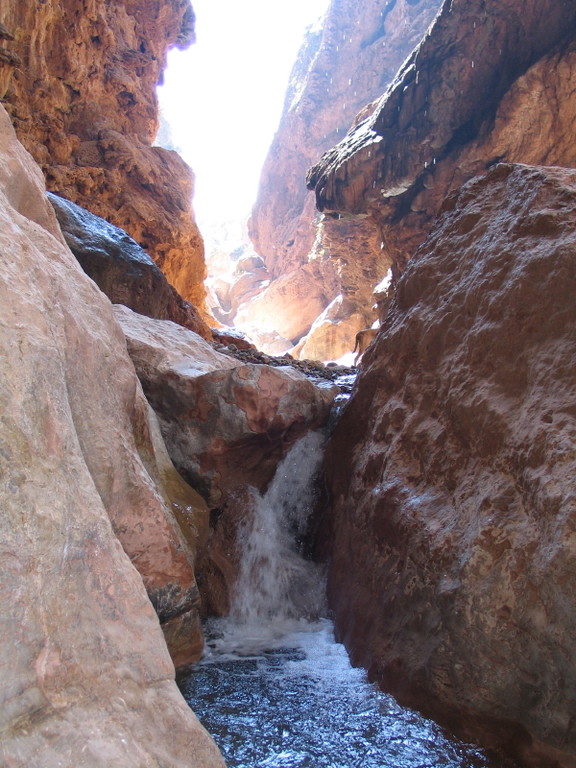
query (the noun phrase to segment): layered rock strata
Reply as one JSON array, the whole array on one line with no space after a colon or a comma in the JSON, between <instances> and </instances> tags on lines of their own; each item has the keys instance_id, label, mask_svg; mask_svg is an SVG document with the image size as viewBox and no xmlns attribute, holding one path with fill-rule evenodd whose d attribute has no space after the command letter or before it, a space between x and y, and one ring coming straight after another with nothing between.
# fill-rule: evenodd
<instances>
[{"instance_id":1,"label":"layered rock strata","mask_svg":"<svg viewBox=\"0 0 576 768\"><path fill-rule=\"evenodd\" d=\"M202 311L205 297L203 243L192 215L193 173L175 152L151 146L157 131L156 84L161 81L167 49L172 46L186 47L194 38L194 14L188 0L124 0L110 4L100 0L87 4L81 0L35 3L8 0L3 3L0 20L14 39L5 41L5 49L19 62L11 67L0 56L0 65L12 73L3 99L20 139L44 171L48 188L126 230L145 249L179 293Z\"/></svg>"},{"instance_id":2,"label":"layered rock strata","mask_svg":"<svg viewBox=\"0 0 576 768\"><path fill-rule=\"evenodd\" d=\"M197 522L199 503L173 470L140 388L108 300L84 274L64 242L51 207L45 197L41 172L17 141L6 112L0 108L0 250L2 254L0 285L2 376L0 383L0 439L2 567L0 577L3 598L0 664L0 721L2 762L15 767L69 765L110 766L224 766L219 753L182 698L174 682L174 668L144 582L160 613L169 621L192 611L195 591L189 548L172 520L175 506Z\"/></svg>"},{"instance_id":3,"label":"layered rock strata","mask_svg":"<svg viewBox=\"0 0 576 768\"><path fill-rule=\"evenodd\" d=\"M355 126L341 143L327 153L308 175L308 185L315 190L318 209L335 214L368 215L382 231L382 243L398 276L417 246L423 241L448 192L498 161L574 166L576 154L570 138L575 106L573 98L576 24L576 8L568 0L484 2L446 0L433 27L369 115Z\"/></svg>"},{"instance_id":4,"label":"layered rock strata","mask_svg":"<svg viewBox=\"0 0 576 768\"><path fill-rule=\"evenodd\" d=\"M380 247L380 233L372 221L346 222L319 218L315 210L313 197L307 193L305 179L308 168L346 133L360 110L381 94L421 38L440 6L440 0L371 0L362 4L361 14L356 0L334 0L322 25L310 31L291 75L280 125L263 168L258 196L249 225L250 236L268 268L272 283L259 301L257 315L251 316L252 306L247 305L237 322L260 329L264 311L269 322L283 325L282 336L295 344L336 297L362 317L354 330L373 322L371 291L390 267L389 257ZM341 355L346 349L327 339L320 359ZM299 311L293 313L293 296L300 303ZM318 348L322 342L317 332L314 344ZM283 284L281 292L275 285L276 281Z\"/></svg>"},{"instance_id":5,"label":"layered rock strata","mask_svg":"<svg viewBox=\"0 0 576 768\"><path fill-rule=\"evenodd\" d=\"M528 765L565 767L576 765L574 706L576 667L571 649L576 628L575 577L576 497L574 493L576 422L574 383L576 376L576 170L504 164L471 181L447 201L432 234L409 263L376 341L366 352L358 384L329 445L326 468L332 499L329 591L339 633L357 664L366 665L371 677L405 703L438 718L466 737L511 750Z\"/></svg>"}]
</instances>

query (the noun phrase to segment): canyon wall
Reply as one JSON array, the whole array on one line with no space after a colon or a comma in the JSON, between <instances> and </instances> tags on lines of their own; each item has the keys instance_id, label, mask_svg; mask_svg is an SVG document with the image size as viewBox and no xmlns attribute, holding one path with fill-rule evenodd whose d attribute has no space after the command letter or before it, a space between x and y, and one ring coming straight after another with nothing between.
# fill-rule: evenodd
<instances>
[{"instance_id":1,"label":"canyon wall","mask_svg":"<svg viewBox=\"0 0 576 768\"><path fill-rule=\"evenodd\" d=\"M447 201L430 236L408 264L376 340L365 355L358 384L331 441L325 463L333 505L326 519L331 535L329 592L338 630L356 663L368 667L370 676L402 702L435 717L466 738L511 751L527 765L566 767L576 765L576 726L574 718L576 667L571 649L576 626L576 498L572 484L576 466L576 410L573 391L576 374L576 170L504 164L471 181Z\"/></svg>"},{"instance_id":2,"label":"canyon wall","mask_svg":"<svg viewBox=\"0 0 576 768\"><path fill-rule=\"evenodd\" d=\"M307 184L315 191L318 209L337 215L369 217L381 230L383 247L392 263L395 275L400 274L417 246L424 240L447 193L498 161L576 165L576 154L571 137L575 106L572 94L575 72L576 7L566 0L542 2L464 2L453 0L445 3L429 34L405 64L398 76L367 118L363 120L310 171Z\"/></svg>"},{"instance_id":3,"label":"canyon wall","mask_svg":"<svg viewBox=\"0 0 576 768\"><path fill-rule=\"evenodd\" d=\"M202 311L205 299L203 242L193 218L191 203L193 191L193 173L176 153L152 146L157 129L156 85L161 79L168 47L189 45L194 40L194 13L188 0L124 0L112 4L96 0L70 0L33 3L9 0L0 9L0 22L3 26L0 65L0 95L22 142L44 171L47 187L126 230L152 257L179 293Z\"/></svg>"},{"instance_id":4,"label":"canyon wall","mask_svg":"<svg viewBox=\"0 0 576 768\"><path fill-rule=\"evenodd\" d=\"M2 376L0 383L0 442L2 566L0 580L3 599L0 662L0 745L1 763L15 767L63 765L118 766L224 766L218 751L182 698L174 681L174 669L156 613L177 663L189 663L201 650L192 549L174 520L178 514L200 531L207 526L207 510L201 499L183 482L168 459L156 419L145 400L109 302L83 272L66 245L45 194L41 171L17 141L7 113L0 107L0 293Z\"/></svg>"},{"instance_id":5,"label":"canyon wall","mask_svg":"<svg viewBox=\"0 0 576 768\"><path fill-rule=\"evenodd\" d=\"M526 765L569 768L576 765L576 734L573 715L576 670L569 649L574 630L574 542L576 510L572 485L576 428L573 391L576 329L573 296L576 278L574 214L576 202L575 151L571 137L575 114L576 8L569 2L476 2L448 0L428 34L370 113L310 171L308 179L320 209L331 215L375 222L393 267L395 291L391 304L382 308L382 327L364 358L357 387L330 444L325 466L332 500L324 521L325 551L331 559L329 591L339 633L356 663L368 667L371 677L405 703L436 717L462 736L510 751Z\"/></svg>"},{"instance_id":6,"label":"canyon wall","mask_svg":"<svg viewBox=\"0 0 576 768\"><path fill-rule=\"evenodd\" d=\"M258 196L249 225L249 233L269 272L271 285L261 296L240 309L237 321L242 327L273 328L287 341L286 348L301 338L316 319L337 296L342 295L339 321L332 323L332 334L343 338L331 344L324 342L325 357L340 354L350 348L349 339L357 329L371 323L372 290L385 274L390 264L387 254L380 249L381 237L373 223L351 222L318 217L313 198L306 190L305 177L309 166L348 130L359 110L382 93L424 33L440 6L440 0L371 0L362 4L355 0L333 0L323 24L310 31L291 75L280 125L264 165ZM343 325L355 313L356 318L346 330Z\"/></svg>"}]
</instances>

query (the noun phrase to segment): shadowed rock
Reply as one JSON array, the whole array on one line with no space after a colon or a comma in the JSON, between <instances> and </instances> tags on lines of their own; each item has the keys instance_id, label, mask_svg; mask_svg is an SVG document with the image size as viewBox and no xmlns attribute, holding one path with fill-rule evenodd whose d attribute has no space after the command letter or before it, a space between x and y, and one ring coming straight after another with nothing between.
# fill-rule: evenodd
<instances>
[{"instance_id":1,"label":"shadowed rock","mask_svg":"<svg viewBox=\"0 0 576 768\"><path fill-rule=\"evenodd\" d=\"M446 0L433 26L368 117L358 123L340 143L324 155L308 174L308 186L315 191L319 211L369 215L381 229L383 245L398 275L430 229L447 193L498 161L567 165L576 165L576 152L571 138L574 115L576 8L570 0L488 0L484 2Z\"/></svg>"},{"instance_id":2,"label":"shadowed rock","mask_svg":"<svg viewBox=\"0 0 576 768\"><path fill-rule=\"evenodd\" d=\"M574 766L576 731L573 715L576 666L571 649L576 630L576 572L574 568L576 437L574 390L576 370L576 170L498 164L484 177L474 179L448 200L433 232L410 262L374 343L366 350L357 387L335 431L325 459L333 505L328 525L332 539L329 590L339 632L357 664L367 665L371 676L405 703L438 718L465 737L511 750L532 766Z\"/></svg>"}]
</instances>

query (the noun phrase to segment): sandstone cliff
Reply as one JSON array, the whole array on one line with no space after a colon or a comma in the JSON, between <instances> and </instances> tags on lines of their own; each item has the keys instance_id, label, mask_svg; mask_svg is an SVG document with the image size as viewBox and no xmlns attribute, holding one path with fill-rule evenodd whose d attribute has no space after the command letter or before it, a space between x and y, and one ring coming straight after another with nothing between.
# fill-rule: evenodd
<instances>
[{"instance_id":1,"label":"sandstone cliff","mask_svg":"<svg viewBox=\"0 0 576 768\"><path fill-rule=\"evenodd\" d=\"M366 354L357 388L332 439L325 464L332 496L330 594L338 628L356 663L367 666L371 676L405 703L436 717L464 736L511 750L530 766L575 766L576 728L574 717L576 670L571 644L576 630L575 534L576 411L573 391L576 377L576 170L510 165L497 165L484 176L471 181L447 201L431 235L409 263L377 339Z\"/></svg>"},{"instance_id":2,"label":"sandstone cliff","mask_svg":"<svg viewBox=\"0 0 576 768\"><path fill-rule=\"evenodd\" d=\"M51 207L45 197L41 172L17 140L6 112L0 108L0 250L2 257L0 292L2 375L0 386L0 440L2 565L0 579L3 598L0 662L0 722L2 763L15 767L68 765L101 766L224 766L219 753L178 692L161 628L142 581L155 605L177 658L190 661L190 641L202 642L197 632L196 589L191 561L192 551L173 520L177 507L200 527L206 508L177 475L167 457L154 416L145 401L109 302L82 271L64 242Z\"/></svg>"},{"instance_id":3,"label":"sandstone cliff","mask_svg":"<svg viewBox=\"0 0 576 768\"><path fill-rule=\"evenodd\" d=\"M161 79L168 47L188 45L194 38L194 14L188 0L124 0L117 2L70 0L35 3L7 0L0 11L0 20L13 40L5 39L0 58L0 81L6 106L20 139L44 171L48 187L126 230L149 253L181 295L203 311L205 270L202 241L191 212L193 175L177 153L151 146L157 130L156 85Z\"/></svg>"},{"instance_id":4,"label":"sandstone cliff","mask_svg":"<svg viewBox=\"0 0 576 768\"><path fill-rule=\"evenodd\" d=\"M576 106L572 96L575 72L576 7L567 0L487 1L447 0L429 34L406 63L371 115L362 121L309 172L308 184L315 189L317 204L321 211L350 215L369 216L381 230L383 246L398 276L417 246L423 241L447 193L499 161L576 165L576 154L571 135Z\"/></svg>"},{"instance_id":5,"label":"sandstone cliff","mask_svg":"<svg viewBox=\"0 0 576 768\"><path fill-rule=\"evenodd\" d=\"M338 323L331 323L332 342L324 339L325 357L338 356L348 349L350 334L374 320L370 310L372 289L383 277L390 264L387 254L380 250L381 235L373 224L351 223L326 219L320 224L313 198L306 190L305 178L308 168L349 129L356 115L367 103L378 97L393 79L401 64L417 44L440 6L440 0L372 0L360 4L355 0L333 0L323 25L310 31L292 73L286 97L283 116L263 169L258 196L250 222L250 235L270 274L273 283L257 302L245 306L237 321L247 326L273 325L288 342L296 342L339 294L347 310ZM341 324L355 313L359 315L347 331Z\"/></svg>"}]
</instances>

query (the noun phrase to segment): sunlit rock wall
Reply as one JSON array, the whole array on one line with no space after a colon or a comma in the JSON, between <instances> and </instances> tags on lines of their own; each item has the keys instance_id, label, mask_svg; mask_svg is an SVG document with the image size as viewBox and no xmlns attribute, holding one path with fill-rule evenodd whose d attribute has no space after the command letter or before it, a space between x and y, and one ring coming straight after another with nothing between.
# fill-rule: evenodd
<instances>
[{"instance_id":1,"label":"sunlit rock wall","mask_svg":"<svg viewBox=\"0 0 576 768\"><path fill-rule=\"evenodd\" d=\"M576 106L573 94L576 74L576 7L569 0L483 1L447 0L429 35L411 57L369 117L361 122L310 171L309 182L321 210L344 214L367 215L380 227L384 249L393 263L396 274L401 272L417 246L424 240L447 193L499 161L576 165L576 148L571 138Z\"/></svg>"},{"instance_id":2,"label":"sunlit rock wall","mask_svg":"<svg viewBox=\"0 0 576 768\"><path fill-rule=\"evenodd\" d=\"M576 498L573 481L576 470L576 304L576 170L498 164L484 176L472 180L448 200L429 238L409 263L378 336L365 355L358 384L329 445L325 463L332 502L322 537L331 537L329 591L338 631L356 663L368 667L370 676L406 704L424 710L467 738L508 749L531 765L565 767L576 765L576 724L574 718L576 667L572 646L576 628Z\"/></svg>"},{"instance_id":3,"label":"sunlit rock wall","mask_svg":"<svg viewBox=\"0 0 576 768\"><path fill-rule=\"evenodd\" d=\"M295 342L334 298L340 294L367 321L373 319L370 312L372 287L383 277L389 265L386 254L380 252L380 234L374 227L325 220L319 230L313 196L306 192L305 178L308 168L346 133L358 112L385 90L404 60L418 43L440 6L440 0L373 0L361 3L356 0L333 0L323 24L310 32L291 75L282 118L262 172L258 198L252 213L249 230L257 251L265 261L273 281L283 280L285 301L272 284L269 298L265 296L259 302L257 326L262 323L263 304L283 328L282 335ZM298 327L294 324L293 299L299 302Z\"/></svg>"},{"instance_id":4,"label":"sunlit rock wall","mask_svg":"<svg viewBox=\"0 0 576 768\"><path fill-rule=\"evenodd\" d=\"M191 549L173 519L178 510L200 529L207 512L170 463L155 419L142 393L109 302L84 273L65 244L44 189L41 171L17 141L6 112L0 107L0 310L2 370L0 380L0 518L2 610L0 620L0 763L15 768L73 766L138 768L163 765L167 768L224 766L218 751L181 696L174 681L174 670L154 607L163 622L166 637L178 664L198 657L201 647Z\"/></svg>"},{"instance_id":5,"label":"sunlit rock wall","mask_svg":"<svg viewBox=\"0 0 576 768\"><path fill-rule=\"evenodd\" d=\"M126 230L150 254L177 290L197 307L203 309L205 269L202 240L192 215L193 173L177 154L151 145L157 130L156 85L161 79L168 47L189 45L194 39L194 15L189 0L126 0L110 3L99 0L50 0L40 3L27 0L5 0L0 10L0 21L14 40L2 39L3 51L16 59L11 63L0 56L0 85L7 89L3 100L21 141L43 169L48 187Z\"/></svg>"}]
</instances>

